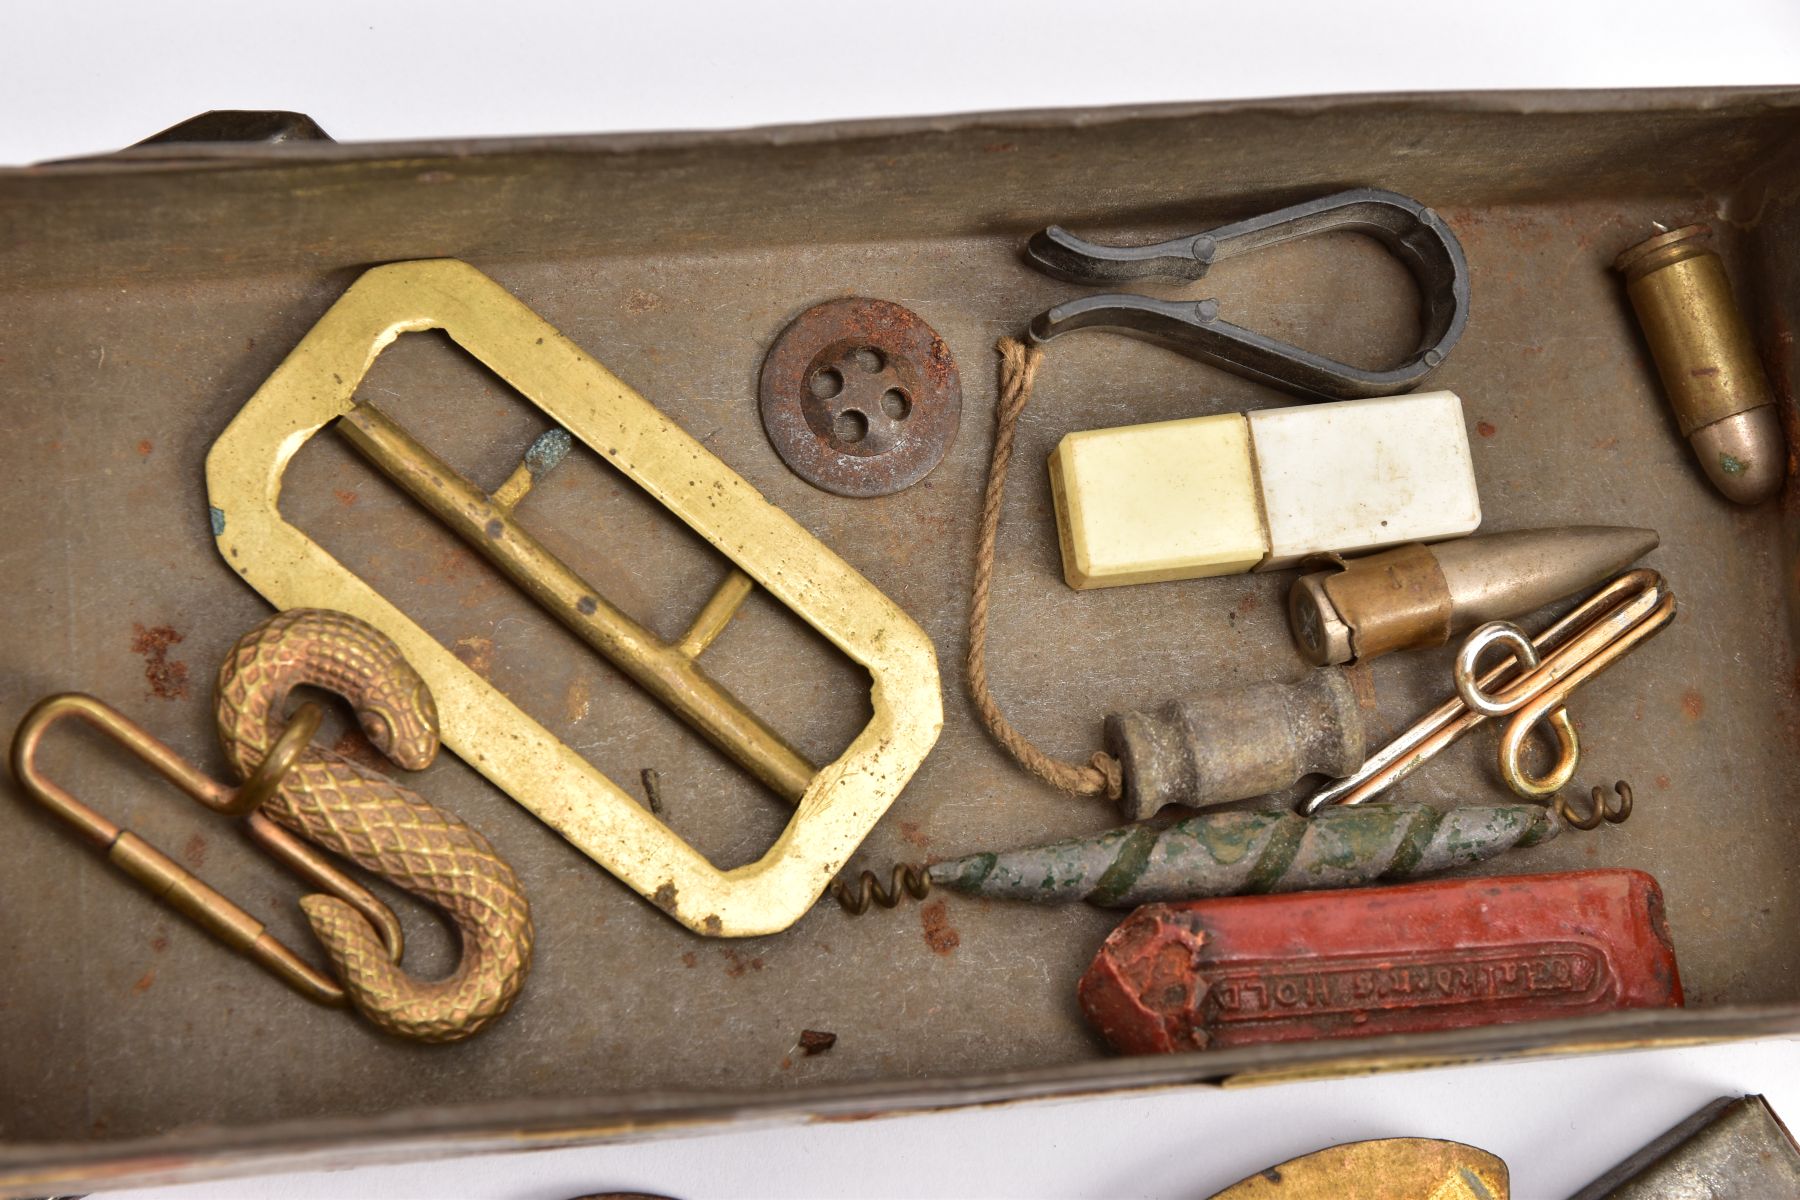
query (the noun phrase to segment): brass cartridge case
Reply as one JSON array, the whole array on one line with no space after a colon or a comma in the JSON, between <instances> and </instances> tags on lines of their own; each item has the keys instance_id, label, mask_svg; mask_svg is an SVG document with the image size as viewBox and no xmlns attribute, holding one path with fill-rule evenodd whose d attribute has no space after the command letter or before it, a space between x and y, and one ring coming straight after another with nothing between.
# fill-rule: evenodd
<instances>
[{"instance_id":1,"label":"brass cartridge case","mask_svg":"<svg viewBox=\"0 0 1800 1200\"><path fill-rule=\"evenodd\" d=\"M1786 451L1769 381L1747 327L1737 307L1720 257L1704 244L1711 231L1704 225L1691 225L1658 235L1620 254L1614 267L1625 275L1629 295L1682 433L1692 446L1706 475L1724 497L1746 506L1758 503L1777 493L1786 475Z\"/></svg>"}]
</instances>

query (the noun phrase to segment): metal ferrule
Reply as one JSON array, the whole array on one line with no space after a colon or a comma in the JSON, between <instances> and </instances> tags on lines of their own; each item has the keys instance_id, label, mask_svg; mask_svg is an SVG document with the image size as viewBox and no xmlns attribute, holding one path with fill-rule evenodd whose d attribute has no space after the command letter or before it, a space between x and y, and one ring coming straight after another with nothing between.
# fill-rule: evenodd
<instances>
[{"instance_id":1,"label":"metal ferrule","mask_svg":"<svg viewBox=\"0 0 1800 1200\"><path fill-rule=\"evenodd\" d=\"M1414 544L1343 563L1342 569L1303 576L1289 593L1289 621L1301 654L1316 665L1351 663L1401 649L1440 645L1450 638L1453 601L1445 576L1431 547Z\"/></svg>"}]
</instances>

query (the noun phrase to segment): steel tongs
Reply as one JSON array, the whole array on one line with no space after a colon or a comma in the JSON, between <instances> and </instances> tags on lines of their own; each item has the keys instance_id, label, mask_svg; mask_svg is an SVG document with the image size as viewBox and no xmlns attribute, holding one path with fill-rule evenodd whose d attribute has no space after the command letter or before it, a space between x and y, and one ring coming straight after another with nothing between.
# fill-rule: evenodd
<instances>
[{"instance_id":1,"label":"steel tongs","mask_svg":"<svg viewBox=\"0 0 1800 1200\"><path fill-rule=\"evenodd\" d=\"M1374 371L1355 367L1220 319L1217 300L1173 301L1126 293L1097 294L1059 304L1032 320L1027 338L1037 345L1074 329L1106 328L1141 336L1210 364L1306 398L1336 400L1394 395L1414 389L1442 362L1461 335L1468 319L1470 284L1467 264L1458 240L1438 214L1418 201L1393 192L1366 188L1342 192L1169 241L1144 246L1118 247L1089 242L1053 225L1030 238L1025 257L1036 268L1057 279L1084 285L1109 285L1151 278L1201 280L1213 263L1282 242L1336 230L1360 232L1377 239L1409 268L1421 292L1421 337L1416 352L1396 367Z\"/></svg>"}]
</instances>

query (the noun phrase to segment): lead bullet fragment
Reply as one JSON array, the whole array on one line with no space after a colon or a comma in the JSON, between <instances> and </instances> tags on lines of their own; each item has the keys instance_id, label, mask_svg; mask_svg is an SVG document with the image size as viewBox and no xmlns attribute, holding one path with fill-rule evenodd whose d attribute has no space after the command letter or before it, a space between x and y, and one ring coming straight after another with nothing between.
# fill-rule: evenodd
<instances>
[{"instance_id":1,"label":"lead bullet fragment","mask_svg":"<svg viewBox=\"0 0 1800 1200\"><path fill-rule=\"evenodd\" d=\"M1430 545L1415 544L1345 562L1341 568L1301 576L1289 593L1289 619L1297 645L1304 657L1319 665L1361 661L1394 651L1443 645L1452 636L1489 621L1512 619L1603 581L1654 549L1660 540L1653 530L1607 526L1576 526L1492 534Z\"/></svg>"}]
</instances>

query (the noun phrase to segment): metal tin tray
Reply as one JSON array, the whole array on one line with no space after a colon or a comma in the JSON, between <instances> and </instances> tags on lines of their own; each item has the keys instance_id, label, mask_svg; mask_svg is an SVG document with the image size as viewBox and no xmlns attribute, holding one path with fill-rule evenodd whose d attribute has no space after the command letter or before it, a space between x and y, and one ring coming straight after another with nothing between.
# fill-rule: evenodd
<instances>
[{"instance_id":1,"label":"metal tin tray","mask_svg":"<svg viewBox=\"0 0 1800 1200\"><path fill-rule=\"evenodd\" d=\"M689 935L447 754L416 784L491 836L530 890L541 938L536 969L515 1011L478 1040L445 1049L395 1043L344 1014L313 1008L137 893L34 806L7 802L0 902L0 1192L180 1178L227 1170L578 1141L694 1121L785 1114L840 1116L1038 1095L1800 1031L1800 806L1796 806L1795 498L1742 512L1712 493L1673 427L1609 261L1660 222L1712 221L1792 423L1800 276L1800 92L1753 91L1343 98L946 118L724 133L395 145L166 146L0 174L0 386L7 432L0 728L43 693L79 688L109 698L204 767L220 771L207 694L223 649L268 610L213 550L200 471L207 446L358 271L385 260L455 255L484 269L621 376L873 580L929 630L945 672L946 728L934 754L862 849L856 867L1093 831L1108 812L1039 787L1004 758L974 720L960 673L974 520L992 430L993 342L1069 291L1019 262L1023 235L1053 221L1101 236L1165 236L1355 185L1387 186L1433 204L1459 233L1473 272L1473 320L1434 383L1464 396L1489 530L1578 522L1653 525L1682 613L1673 627L1576 698L1586 784L1631 779L1640 801L1631 822L1492 862L1491 873L1630 864L1662 881L1690 1007L1604 1019L1141 1060L1108 1059L1081 1025L1072 984L1117 914L947 900L851 919L827 901L783 935L730 943ZM997 559L993 684L1020 726L1062 753L1092 748L1101 714L1224 683L1299 674L1281 615L1286 573L1074 594L1061 583L1042 459L1065 431L1286 403L1284 396L1127 338L1088 334L1052 346L1024 427ZM756 858L785 821L785 809L591 655L326 434L295 460L285 512L616 780L659 769L672 825L723 866ZM764 348L795 313L843 293L895 298L925 316L958 356L967 396L961 437L926 482L884 500L839 499L789 474L763 436L754 395ZM683 627L725 564L607 467L578 453L525 501L521 518L623 607L668 636ZM1405 271L1364 239L1336 235L1263 251L1219 266L1205 285L1238 321L1370 366L1405 351L1415 303ZM478 483L495 486L543 421L436 335L409 335L380 359L363 389ZM61 736L48 765L84 797L183 858L301 947L295 887L240 839L94 741ZM780 608L755 599L708 657L722 678L812 754L831 758L866 718L859 673ZM1381 725L1391 731L1446 693L1449 659L1440 651L1376 663ZM1444 803L1498 797L1489 733L1404 785L1404 797ZM412 908L410 962L446 967L449 939ZM838 1033L830 1054L796 1053L803 1027Z\"/></svg>"}]
</instances>

